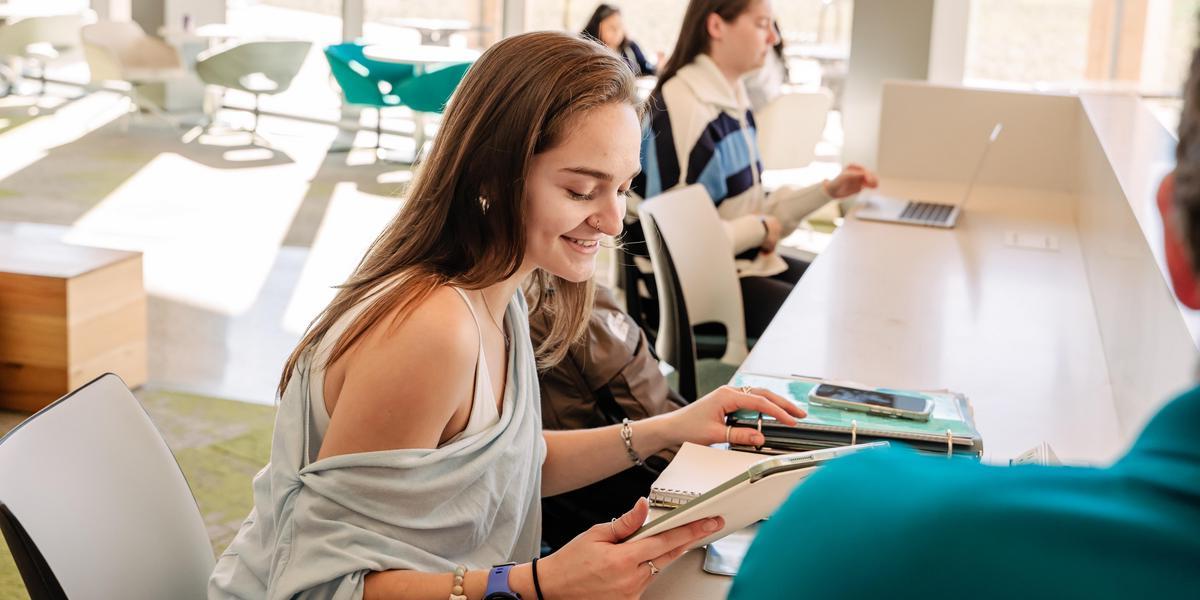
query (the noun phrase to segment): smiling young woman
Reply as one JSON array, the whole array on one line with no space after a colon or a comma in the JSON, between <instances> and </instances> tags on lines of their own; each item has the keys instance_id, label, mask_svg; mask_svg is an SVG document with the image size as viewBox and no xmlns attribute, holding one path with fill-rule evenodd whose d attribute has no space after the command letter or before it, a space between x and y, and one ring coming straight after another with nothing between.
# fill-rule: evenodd
<instances>
[{"instance_id":1,"label":"smiling young woman","mask_svg":"<svg viewBox=\"0 0 1200 600\"><path fill-rule=\"evenodd\" d=\"M470 70L448 108L428 160L419 170L406 202L299 344L284 367L270 464L254 480L255 507L212 574L211 598L487 598L633 598L689 544L720 524L707 519L631 544L619 544L643 523L648 509L642 501L620 519L590 529L539 564L540 496L562 493L611 475L670 445L725 441L724 415L743 406L788 421L803 414L777 395L726 390L664 417L586 431L542 432L536 366L557 362L587 322L598 241L620 232L629 182L638 171L639 117L633 76L621 59L597 43L562 34L541 32L507 38L490 48ZM547 311L555 325L535 351L528 332L529 311ZM757 433L738 432L737 443L758 444Z\"/></svg>"}]
</instances>

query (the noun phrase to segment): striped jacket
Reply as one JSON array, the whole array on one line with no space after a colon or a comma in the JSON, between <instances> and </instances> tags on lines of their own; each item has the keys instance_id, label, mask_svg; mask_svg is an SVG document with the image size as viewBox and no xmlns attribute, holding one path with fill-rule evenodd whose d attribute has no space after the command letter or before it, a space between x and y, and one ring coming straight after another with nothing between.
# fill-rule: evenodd
<instances>
[{"instance_id":1,"label":"striped jacket","mask_svg":"<svg viewBox=\"0 0 1200 600\"><path fill-rule=\"evenodd\" d=\"M801 189L783 187L767 197L761 183L762 166L758 151L755 125L744 86L740 82L734 89L708 55L701 54L662 86L661 98L654 98L644 123L641 153L642 172L633 183L633 191L643 198L650 198L673 188L698 183L703 184L717 207L737 255L761 246L766 235L760 215L773 214L782 222L785 236L794 229L805 216L830 200L819 184ZM739 258L737 264L740 276L769 276L783 271L787 267L777 254L756 254L753 259Z\"/></svg>"}]
</instances>

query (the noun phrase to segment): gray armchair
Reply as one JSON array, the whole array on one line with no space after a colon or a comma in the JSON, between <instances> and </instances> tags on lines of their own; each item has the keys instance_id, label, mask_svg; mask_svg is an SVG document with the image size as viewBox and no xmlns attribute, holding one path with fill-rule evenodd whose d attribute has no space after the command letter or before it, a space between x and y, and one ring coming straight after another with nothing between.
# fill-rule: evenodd
<instances>
[{"instance_id":1,"label":"gray armchair","mask_svg":"<svg viewBox=\"0 0 1200 600\"><path fill-rule=\"evenodd\" d=\"M252 111L254 119L250 132L257 137L257 130L260 114L260 96L278 94L287 90L304 62L312 44L305 41L254 41L210 50L202 53L196 59L195 70L205 84L247 92L255 96ZM217 109L225 108L223 101Z\"/></svg>"}]
</instances>

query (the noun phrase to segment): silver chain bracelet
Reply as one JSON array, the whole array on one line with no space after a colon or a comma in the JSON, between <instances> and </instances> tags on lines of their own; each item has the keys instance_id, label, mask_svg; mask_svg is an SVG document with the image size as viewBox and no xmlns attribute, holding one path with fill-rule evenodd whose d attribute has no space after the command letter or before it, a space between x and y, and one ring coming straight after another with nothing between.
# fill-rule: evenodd
<instances>
[{"instance_id":1,"label":"silver chain bracelet","mask_svg":"<svg viewBox=\"0 0 1200 600\"><path fill-rule=\"evenodd\" d=\"M632 442L632 433L631 420L625 417L622 422L622 427L620 433L622 439L625 445L629 457L634 464L640 466L645 463L634 450Z\"/></svg>"}]
</instances>

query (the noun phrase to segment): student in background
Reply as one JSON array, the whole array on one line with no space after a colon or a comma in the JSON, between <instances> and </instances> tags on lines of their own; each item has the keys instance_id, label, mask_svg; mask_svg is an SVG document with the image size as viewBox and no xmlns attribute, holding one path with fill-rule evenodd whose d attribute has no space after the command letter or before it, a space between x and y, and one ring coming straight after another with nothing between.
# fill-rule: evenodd
<instances>
[{"instance_id":1,"label":"student in background","mask_svg":"<svg viewBox=\"0 0 1200 600\"><path fill-rule=\"evenodd\" d=\"M636 76L651 76L656 74L655 66L649 63L640 47L632 40L628 38L624 26L622 16L618 8L608 4L599 4L581 33L583 35L599 41L614 51L623 58Z\"/></svg>"},{"instance_id":2,"label":"student in background","mask_svg":"<svg viewBox=\"0 0 1200 600\"><path fill-rule=\"evenodd\" d=\"M1107 468L1040 466L1000 467L925 457L900 449L858 455L824 467L796 490L790 499L763 525L739 570L730 599L787 597L801 590L808 597L924 599L966 592L973 598L1194 598L1200 589L1200 395L1198 385L1162 407L1123 457ZM1165 252L1175 294L1188 308L1200 308L1200 61L1200 49L1194 53L1179 128L1175 170L1159 186L1158 203L1163 222Z\"/></svg>"},{"instance_id":3,"label":"student in background","mask_svg":"<svg viewBox=\"0 0 1200 600\"><path fill-rule=\"evenodd\" d=\"M742 77L761 67L776 41L771 0L691 0L685 13L677 45L659 75L657 87L651 95L642 146L642 173L634 180L634 191L642 198L651 198L673 188L702 183L717 207L737 258L745 311L747 336L759 337L803 273L808 263L781 257L776 250L780 240L793 231L805 216L832 200L847 197L877 184L875 174L852 163L833 179L801 189L784 186L767 196L761 182L761 167L753 118ZM633 232L630 247L634 250L639 232Z\"/></svg>"},{"instance_id":4,"label":"student in background","mask_svg":"<svg viewBox=\"0 0 1200 600\"><path fill-rule=\"evenodd\" d=\"M762 67L746 76L743 81L746 87L747 95L753 113L758 113L775 98L783 93L784 86L790 81L782 34L777 20L772 22L777 42L772 46L772 51L767 53Z\"/></svg>"},{"instance_id":5,"label":"student in background","mask_svg":"<svg viewBox=\"0 0 1200 600\"><path fill-rule=\"evenodd\" d=\"M721 526L718 518L702 520L636 543L618 545L644 522L648 509L643 499L616 521L595 525L540 562L540 498L585 486L684 440L707 444L726 441L725 414L743 406L791 422L804 413L766 390L729 390L661 417L590 430L542 432L536 370L559 361L584 327L591 307L595 255L600 238L619 234L629 182L638 168L639 124L635 79L620 59L593 41L559 33L539 32L506 38L489 48L468 72L451 103L427 161L418 171L405 204L295 349L284 368L270 463L254 480L254 509L216 566L209 588L210 598L335 598L477 599L498 592L529 598L634 598L690 543ZM528 316L541 310L554 315L554 327L535 349L529 337ZM733 432L738 444L763 443L758 432Z\"/></svg>"}]
</instances>

